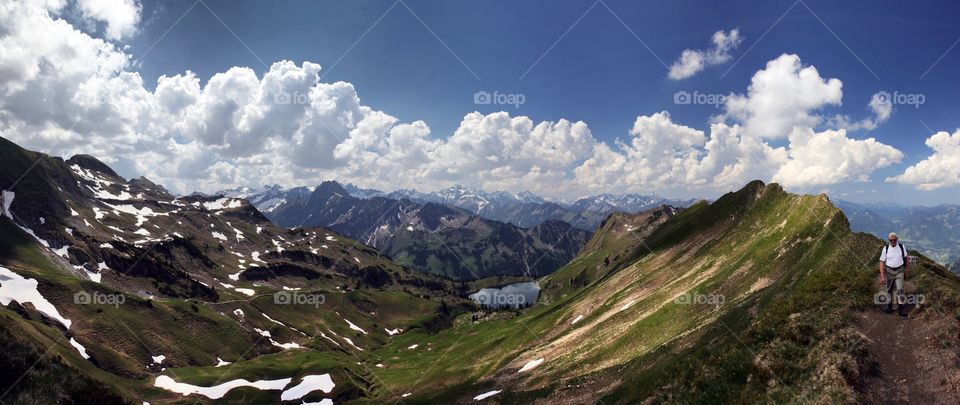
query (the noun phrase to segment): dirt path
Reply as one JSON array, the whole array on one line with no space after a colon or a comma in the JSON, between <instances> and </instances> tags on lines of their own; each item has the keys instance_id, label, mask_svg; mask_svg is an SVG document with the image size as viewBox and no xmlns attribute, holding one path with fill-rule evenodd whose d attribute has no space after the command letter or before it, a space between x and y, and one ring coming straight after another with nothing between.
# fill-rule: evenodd
<instances>
[{"instance_id":1,"label":"dirt path","mask_svg":"<svg viewBox=\"0 0 960 405\"><path fill-rule=\"evenodd\" d=\"M953 317L925 308L911 308L908 318L885 313L879 308L860 313L858 328L870 340L868 361L871 367L861 386L862 402L874 404L960 404L960 359L958 355L956 321Z\"/></svg>"}]
</instances>

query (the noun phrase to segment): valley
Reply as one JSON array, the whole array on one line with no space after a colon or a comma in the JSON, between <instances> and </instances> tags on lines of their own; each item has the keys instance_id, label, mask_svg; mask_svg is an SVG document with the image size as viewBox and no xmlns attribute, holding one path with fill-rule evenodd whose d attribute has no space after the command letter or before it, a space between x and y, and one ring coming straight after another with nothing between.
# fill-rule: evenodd
<instances>
[{"instance_id":1,"label":"valley","mask_svg":"<svg viewBox=\"0 0 960 405\"><path fill-rule=\"evenodd\" d=\"M882 238L890 232L894 231L901 235L903 242L919 250L929 257L948 267L955 262L960 261L960 206L948 204L931 207L920 206L906 207L893 204L877 204L863 205L839 200L838 205L848 215L854 230L867 232Z\"/></svg>"},{"instance_id":2,"label":"valley","mask_svg":"<svg viewBox=\"0 0 960 405\"><path fill-rule=\"evenodd\" d=\"M398 240L385 237L382 251L351 238L346 229L374 245L383 237L373 212L397 219L391 231L414 225L410 241L420 242L434 231L453 241L454 229L490 229L490 221L453 207L374 197L363 199L349 196L337 183L323 183L298 205L279 204L271 214L288 220L303 207L331 207L325 220L307 215L291 228L277 226L244 198L194 195L177 198L146 179L124 180L98 160L81 155L65 161L1 142L0 154L7 165L0 178L6 189L0 227L0 337L7 395L47 403L94 394L103 403L468 403L813 402L863 402L875 397L876 376L888 372L874 360L883 353L869 343L879 331L858 319L880 313L874 302L877 252L882 242L869 234L852 232L846 217L826 196L789 194L778 185L753 182L712 202L701 201L684 209L668 206L610 215L573 250L575 256L552 271L458 279L457 275L423 269L389 253ZM916 252L918 265L910 279L911 290L925 294L927 305L912 309L910 323L941 325L921 330L913 339L936 338L949 356L957 345L960 278ZM516 248L518 240L549 241L544 230L499 227L522 237L504 244ZM947 392L958 380L951 377L923 392ZM504 305L490 309L469 294L479 292ZM70 380L62 386L43 382Z\"/></svg>"},{"instance_id":3,"label":"valley","mask_svg":"<svg viewBox=\"0 0 960 405\"><path fill-rule=\"evenodd\" d=\"M307 196L297 199L289 198L265 214L274 222L283 227L306 227L321 226L339 232L381 251L398 263L427 273L445 276L458 280L473 280L495 276L517 276L538 277L548 274L574 257L591 234L562 221L550 220L526 229L484 218L459 208L431 202L420 204L405 198L397 200L391 198L374 196L368 199L353 197L337 182L323 182Z\"/></svg>"}]
</instances>

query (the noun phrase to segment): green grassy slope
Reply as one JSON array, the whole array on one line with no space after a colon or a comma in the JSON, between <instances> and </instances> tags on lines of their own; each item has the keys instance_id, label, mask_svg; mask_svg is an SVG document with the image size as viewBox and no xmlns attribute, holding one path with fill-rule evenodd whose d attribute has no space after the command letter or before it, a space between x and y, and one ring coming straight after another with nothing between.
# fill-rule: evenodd
<instances>
[{"instance_id":1,"label":"green grassy slope","mask_svg":"<svg viewBox=\"0 0 960 405\"><path fill-rule=\"evenodd\" d=\"M576 258L559 270L545 277L541 281L543 288L541 302L549 303L595 282L604 276L630 263L628 259L636 249L642 247L646 238L662 224L678 212L676 208L664 206L635 214L613 213L603 221L591 239Z\"/></svg>"},{"instance_id":2,"label":"green grassy slope","mask_svg":"<svg viewBox=\"0 0 960 405\"><path fill-rule=\"evenodd\" d=\"M464 400L493 389L505 390L495 401L523 403L537 397L559 402L635 403L649 399L668 402L721 402L786 401L797 395L812 402L857 400L854 387L862 367L864 340L849 328L854 314L872 303L876 253L882 242L864 234L852 234L844 217L824 196L799 196L785 193L777 186L752 183L741 191L727 195L712 204L698 204L669 219L609 273L587 287L508 319L461 320L455 327L434 336L406 334L376 353L393 360L380 375L393 392L413 392L407 402ZM958 290L956 279L925 259L915 274L953 295ZM545 361L530 372L516 373L526 362L541 358ZM570 267L590 267L591 262L574 260ZM414 351L405 348L413 343L420 344Z\"/></svg>"},{"instance_id":3,"label":"green grassy slope","mask_svg":"<svg viewBox=\"0 0 960 405\"><path fill-rule=\"evenodd\" d=\"M0 215L0 265L22 277L36 281L38 292L72 323L68 329L46 318L30 303L11 302L0 308L0 341L6 349L0 368L6 367L0 402L47 403L83 399L83 392L102 392L103 402L157 403L206 400L195 395L185 397L152 387L157 376L166 375L180 382L204 384L208 375L241 376L250 380L330 373L338 386L328 397L348 400L377 394L369 388L376 384L363 365L370 352L401 330L435 331L448 325L453 314L463 311L466 301L455 294L453 282L404 269L370 247L321 228L284 230L271 224L246 202L227 201L232 207L206 209L205 205L224 205L198 196L176 199L147 181L125 182L103 164L90 157L76 157L67 161L22 149L0 137L0 155L5 167L0 173L0 189L14 186L13 219ZM276 402L279 394L244 388L229 393L226 400L253 399L265 403ZM119 305L78 303L75 298L77 293L124 298ZM292 304L276 301L275 296L321 298L315 303ZM20 228L27 227L51 246L45 247ZM101 264L99 283L85 273ZM90 358L83 358L70 339L82 344ZM31 378L31 384L19 384L16 377L26 372ZM49 384L44 381L72 377L71 384ZM232 363L229 367L215 367L219 358ZM147 208L160 215L133 215ZM296 369L287 366L288 361L303 363ZM162 365L152 358L163 355ZM150 237L133 231L147 230Z\"/></svg>"}]
</instances>

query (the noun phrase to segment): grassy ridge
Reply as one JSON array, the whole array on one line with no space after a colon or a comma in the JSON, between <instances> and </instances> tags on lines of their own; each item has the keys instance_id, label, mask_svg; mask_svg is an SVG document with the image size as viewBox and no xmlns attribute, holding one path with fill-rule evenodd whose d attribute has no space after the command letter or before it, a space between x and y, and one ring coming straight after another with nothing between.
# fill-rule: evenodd
<instances>
[{"instance_id":1,"label":"grassy ridge","mask_svg":"<svg viewBox=\"0 0 960 405\"><path fill-rule=\"evenodd\" d=\"M561 298L567 294L574 293L595 282L607 274L631 263L631 253L644 244L644 240L677 212L674 208L664 206L636 214L614 213L607 217L578 256L565 266L541 280L542 291L541 298L542 302L549 303Z\"/></svg>"},{"instance_id":2,"label":"grassy ridge","mask_svg":"<svg viewBox=\"0 0 960 405\"><path fill-rule=\"evenodd\" d=\"M850 233L845 217L824 196L798 196L785 193L778 186L753 183L742 190L725 196L713 204L700 203L670 219L619 265L588 287L570 292L563 298L508 319L494 319L476 323L464 319L454 328L436 335L418 337L420 344L430 344L433 352L402 356L384 373L386 384L397 390L414 390L414 398L432 401L469 397L494 388L508 391L498 400L519 403L535 397L564 398L566 394L595 389L607 391L584 400L611 403L635 403L649 398L666 402L717 402L788 401L796 395L811 401L848 401L856 398L852 386L860 371L865 342L848 327L854 313L872 302L876 254L883 242L867 235ZM675 296L717 294L727 298L722 306L687 305L676 302ZM607 252L588 252L556 274L565 276L595 265ZM514 373L524 362L541 357L547 361L529 374L518 376ZM916 275L937 280L947 276L927 262ZM384 347L383 353L400 353L412 340L408 336ZM576 315L585 315L576 325L569 325ZM418 381L432 381L430 386L417 385Z\"/></svg>"}]
</instances>

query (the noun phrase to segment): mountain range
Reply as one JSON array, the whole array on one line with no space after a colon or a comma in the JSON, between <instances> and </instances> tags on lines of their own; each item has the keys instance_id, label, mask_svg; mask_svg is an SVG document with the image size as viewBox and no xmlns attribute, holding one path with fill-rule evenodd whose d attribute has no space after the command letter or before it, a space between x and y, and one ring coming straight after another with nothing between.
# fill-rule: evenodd
<instances>
[{"instance_id":1,"label":"mountain range","mask_svg":"<svg viewBox=\"0 0 960 405\"><path fill-rule=\"evenodd\" d=\"M356 239L383 252L400 264L429 273L446 276L461 280L471 280L504 275L537 277L548 274L572 259L589 238L590 232L581 230L561 221L551 220L527 228L484 218L459 208L431 202L419 203L406 198L395 199L378 195L367 199L352 196L338 183L329 180L318 186L307 196L285 197L286 201L265 213L274 223L287 228L322 226Z\"/></svg>"},{"instance_id":2,"label":"mountain range","mask_svg":"<svg viewBox=\"0 0 960 405\"><path fill-rule=\"evenodd\" d=\"M198 192L191 194L210 197L219 196L234 198L241 198L246 200L262 212L271 212L289 199L294 200L303 198L309 195L313 190L306 187L297 187L289 189L285 189L278 185L270 186L266 185L261 188L240 187L233 189L223 190L215 193L209 194Z\"/></svg>"},{"instance_id":3,"label":"mountain range","mask_svg":"<svg viewBox=\"0 0 960 405\"><path fill-rule=\"evenodd\" d=\"M466 299L469 293L501 281L459 282L413 270L334 229L302 225L291 229L275 225L243 198L215 196L174 197L147 179L125 180L96 158L81 155L65 160L25 150L0 137L0 196L0 392L14 403L76 403L92 399L99 403L525 403L883 403L906 392L926 403L950 403L960 372L950 360L957 357L960 278L917 251L906 292L925 297L906 318L883 313L877 305L876 253L885 242L867 233L853 232L845 214L824 195L792 195L775 184L753 182L712 202L702 201L684 209L668 207L608 215L570 261L537 280L541 298L519 309L489 310ZM431 229L481 229L484 225L444 228L447 221L491 221L441 204L349 196L337 183L323 183L307 199L345 217L342 223L377 224L381 219L359 220L370 212L424 220L414 242L429 239Z\"/></svg>"},{"instance_id":4,"label":"mountain range","mask_svg":"<svg viewBox=\"0 0 960 405\"><path fill-rule=\"evenodd\" d=\"M489 192L457 185L437 191L428 193L410 189L404 189L388 192L346 184L341 186L350 196L362 199L381 197L396 200L406 199L421 205L431 203L458 208L490 220L509 223L522 228L529 228L553 220L563 221L585 231L593 232L606 217L613 212L636 213L664 205L682 208L697 203L696 199L681 200L667 199L657 195L623 194L603 194L581 198L571 203L550 200L529 192L513 193L502 191ZM274 185L257 189L241 188L217 192L209 195L221 195L248 199L264 213L268 213L277 208L277 201L291 201L302 197L310 189L302 187L287 189Z\"/></svg>"},{"instance_id":5,"label":"mountain range","mask_svg":"<svg viewBox=\"0 0 960 405\"><path fill-rule=\"evenodd\" d=\"M902 242L932 258L941 264L947 265L960 260L960 205L945 204L932 207L918 206L906 207L894 204L858 204L842 200L837 202L837 206L844 210L849 219L854 230L871 233L884 240L890 232L896 232Z\"/></svg>"},{"instance_id":6,"label":"mountain range","mask_svg":"<svg viewBox=\"0 0 960 405\"><path fill-rule=\"evenodd\" d=\"M403 198L422 203L431 202L464 209L488 219L511 223L520 227L536 225L550 219L558 219L588 231L594 231L606 216L614 212L634 213L662 205L685 207L692 205L697 200L670 200L654 195L627 194L623 195L604 194L582 198L570 204L551 201L531 193L488 192L457 186L431 193L424 193L406 189L388 193L373 189L366 189L347 184L342 187L352 196L364 199L374 197ZM948 265L960 262L960 205L945 204L931 207L921 206L904 206L887 203L862 204L838 199L835 204L848 216L853 230L867 232L881 238L894 231L901 235L901 239L941 264ZM270 212L289 193L293 199L308 193L309 189L302 187L287 190L275 185L256 189L234 189L211 194L247 198L263 212ZM959 265L947 267L960 269Z\"/></svg>"}]
</instances>

